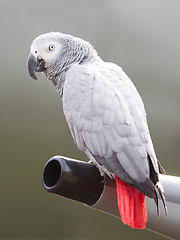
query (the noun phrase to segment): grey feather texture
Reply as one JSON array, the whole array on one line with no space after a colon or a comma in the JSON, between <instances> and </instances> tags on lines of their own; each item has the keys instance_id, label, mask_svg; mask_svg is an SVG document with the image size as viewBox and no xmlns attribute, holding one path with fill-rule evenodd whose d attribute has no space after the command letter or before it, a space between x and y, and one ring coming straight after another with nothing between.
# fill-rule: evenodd
<instances>
[{"instance_id":1,"label":"grey feather texture","mask_svg":"<svg viewBox=\"0 0 180 240\"><path fill-rule=\"evenodd\" d=\"M42 58L45 63L46 70L43 71L48 80L52 81L61 97L62 97L64 113L72 135L77 147L85 152L90 159L100 168L101 172L105 172L111 176L117 175L122 180L130 184L152 198L155 186L159 180L159 172L158 163L148 128L144 106L141 98L132 82L119 66L102 60L92 46L87 42L81 39L68 35L60 33L49 33L40 36L33 41L31 48L31 55L36 58ZM53 46L51 50L49 46Z\"/></svg>"}]
</instances>

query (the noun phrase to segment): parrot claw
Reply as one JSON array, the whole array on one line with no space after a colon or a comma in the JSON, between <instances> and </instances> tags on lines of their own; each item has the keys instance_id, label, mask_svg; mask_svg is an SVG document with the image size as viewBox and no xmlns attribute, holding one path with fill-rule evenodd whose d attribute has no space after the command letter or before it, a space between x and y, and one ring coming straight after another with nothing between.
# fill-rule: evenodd
<instances>
[{"instance_id":1,"label":"parrot claw","mask_svg":"<svg viewBox=\"0 0 180 240\"><path fill-rule=\"evenodd\" d=\"M164 194L163 195L164 190L162 185L160 185L162 184L158 182L156 185L157 188L160 196L163 203L164 208L166 216L168 215L168 213L166 201Z\"/></svg>"}]
</instances>

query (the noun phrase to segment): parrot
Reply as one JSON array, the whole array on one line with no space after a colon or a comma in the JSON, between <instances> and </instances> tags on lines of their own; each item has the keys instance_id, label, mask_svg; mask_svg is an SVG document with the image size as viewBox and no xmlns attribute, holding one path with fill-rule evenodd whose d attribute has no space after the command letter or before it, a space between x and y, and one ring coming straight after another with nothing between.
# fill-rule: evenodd
<instances>
[{"instance_id":1,"label":"parrot","mask_svg":"<svg viewBox=\"0 0 180 240\"><path fill-rule=\"evenodd\" d=\"M158 216L159 212L158 194L163 202L166 215L167 215L167 207L163 187L159 180L159 174L165 174L165 171L157 159L148 126L145 108L142 100L135 86L131 80L119 66L113 63L103 61L93 46L88 42L80 38L71 35L58 32L49 32L36 37L32 43L28 60L28 72L32 78L39 81L36 73L41 72L55 87L62 100L64 114L74 141L79 150L84 151L90 161L96 165L102 175L106 174L111 178L115 178L116 184L118 209L122 222L134 229L144 229L148 220L145 200L145 196L154 199Z\"/></svg>"}]
</instances>

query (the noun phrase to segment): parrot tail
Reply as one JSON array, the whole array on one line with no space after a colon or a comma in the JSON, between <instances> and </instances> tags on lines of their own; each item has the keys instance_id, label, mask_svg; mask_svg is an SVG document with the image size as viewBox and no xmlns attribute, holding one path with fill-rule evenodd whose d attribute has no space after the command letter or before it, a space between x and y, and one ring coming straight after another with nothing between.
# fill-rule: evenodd
<instances>
[{"instance_id":1,"label":"parrot tail","mask_svg":"<svg viewBox=\"0 0 180 240\"><path fill-rule=\"evenodd\" d=\"M118 204L119 212L121 216L121 219L123 223L131 226L131 228L135 228L142 229L146 228L147 216L145 201L145 195L131 186L129 184L122 181L116 175L116 178L117 198Z\"/></svg>"}]
</instances>

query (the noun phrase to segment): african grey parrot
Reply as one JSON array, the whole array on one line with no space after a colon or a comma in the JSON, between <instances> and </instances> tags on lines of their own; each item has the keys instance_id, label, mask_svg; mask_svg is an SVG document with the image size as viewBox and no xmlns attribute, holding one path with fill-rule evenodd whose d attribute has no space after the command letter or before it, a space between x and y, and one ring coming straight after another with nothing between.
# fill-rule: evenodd
<instances>
[{"instance_id":1,"label":"african grey parrot","mask_svg":"<svg viewBox=\"0 0 180 240\"><path fill-rule=\"evenodd\" d=\"M41 35L34 40L31 46L31 52L28 61L28 68L30 76L38 81L35 72L43 72L48 80L54 84L63 102L63 110L73 138L78 148L86 153L88 157L99 169L101 173L105 173L116 179L118 206L122 221L132 227L141 229L146 227L147 216L145 204L145 195L154 199L158 209L157 189L162 199L167 214L167 209L162 186L159 180L159 172L164 173L163 169L157 160L148 128L144 106L141 98L132 82L119 66L109 62L104 62L98 55L94 48L87 42L79 38L57 32L53 32Z\"/></svg>"}]
</instances>

